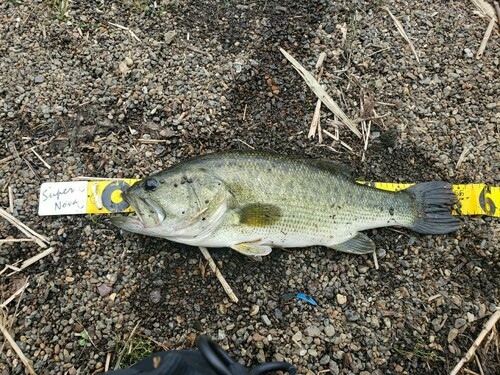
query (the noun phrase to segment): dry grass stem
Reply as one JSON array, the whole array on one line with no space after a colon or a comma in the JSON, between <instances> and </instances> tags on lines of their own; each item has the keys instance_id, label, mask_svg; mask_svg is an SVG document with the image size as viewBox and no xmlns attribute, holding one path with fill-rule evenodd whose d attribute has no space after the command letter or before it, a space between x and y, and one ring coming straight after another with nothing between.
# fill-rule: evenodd
<instances>
[{"instance_id":1,"label":"dry grass stem","mask_svg":"<svg viewBox=\"0 0 500 375\"><path fill-rule=\"evenodd\" d=\"M322 136L320 120L321 112L321 100L318 98L309 131L308 136L309 139L314 137L317 131L318 135L318 143L321 144L323 140ZM324 60L326 56L326 53L322 52L319 57L317 62L315 68L320 70L316 78L319 84L323 71L323 67L322 67Z\"/></svg>"},{"instance_id":2,"label":"dry grass stem","mask_svg":"<svg viewBox=\"0 0 500 375\"><path fill-rule=\"evenodd\" d=\"M365 157L367 150L370 136L371 130L371 121L367 121L369 122L365 122L361 123L363 124L364 144L362 156L362 160L360 161L364 162L365 161Z\"/></svg>"},{"instance_id":3,"label":"dry grass stem","mask_svg":"<svg viewBox=\"0 0 500 375\"><path fill-rule=\"evenodd\" d=\"M494 1L493 3L494 5L496 16L496 20L499 25L500 23L500 5L498 1Z\"/></svg>"},{"instance_id":4,"label":"dry grass stem","mask_svg":"<svg viewBox=\"0 0 500 375\"><path fill-rule=\"evenodd\" d=\"M26 164L37 180L40 181L39 175L38 174L34 169L29 161L25 158L23 158L23 160Z\"/></svg>"},{"instance_id":5,"label":"dry grass stem","mask_svg":"<svg viewBox=\"0 0 500 375\"><path fill-rule=\"evenodd\" d=\"M480 333L466 354L455 367L449 375L457 375L458 373L465 363L469 362L474 356L477 349L481 343L488 333L488 332L492 330L500 318L500 309L498 306L495 313L491 315L489 319L486 323L484 329Z\"/></svg>"},{"instance_id":6,"label":"dry grass stem","mask_svg":"<svg viewBox=\"0 0 500 375\"><path fill-rule=\"evenodd\" d=\"M415 49L413 44L406 33L402 25L398 19L394 16L388 7L383 7L393 20L398 31L406 41L408 44L418 63L420 64L420 61L417 53Z\"/></svg>"},{"instance_id":7,"label":"dry grass stem","mask_svg":"<svg viewBox=\"0 0 500 375\"><path fill-rule=\"evenodd\" d=\"M114 369L115 370L119 369L122 360L125 353L125 350L129 345L128 354L130 354L132 348L133 347L129 346L130 342L134 336L137 329L140 323L140 321L138 321L134 327L131 333L127 339L122 350L120 352L118 356L117 361L115 364Z\"/></svg>"},{"instance_id":8,"label":"dry grass stem","mask_svg":"<svg viewBox=\"0 0 500 375\"><path fill-rule=\"evenodd\" d=\"M36 374L29 361L17 344L4 325L4 317L2 312L0 310L0 329L5 339L9 344L18 356L21 361L25 367L26 371L30 374Z\"/></svg>"},{"instance_id":9,"label":"dry grass stem","mask_svg":"<svg viewBox=\"0 0 500 375\"><path fill-rule=\"evenodd\" d=\"M461 166L464 161L466 157L470 152L473 148L472 146L469 146L465 147L460 156L456 164L456 169L457 169Z\"/></svg>"},{"instance_id":10,"label":"dry grass stem","mask_svg":"<svg viewBox=\"0 0 500 375\"><path fill-rule=\"evenodd\" d=\"M27 277L23 285L15 292L4 302L0 305L0 308L6 308L8 304L14 300L18 295L22 294L28 285L28 278Z\"/></svg>"},{"instance_id":11,"label":"dry grass stem","mask_svg":"<svg viewBox=\"0 0 500 375\"><path fill-rule=\"evenodd\" d=\"M139 142L145 144L156 144L169 142L167 140L157 139L145 139L142 138L138 139Z\"/></svg>"},{"instance_id":12,"label":"dry grass stem","mask_svg":"<svg viewBox=\"0 0 500 375\"><path fill-rule=\"evenodd\" d=\"M309 131L308 136L309 139L314 137L317 131L319 123L320 123L321 100L318 99L313 116L313 117Z\"/></svg>"},{"instance_id":13,"label":"dry grass stem","mask_svg":"<svg viewBox=\"0 0 500 375\"><path fill-rule=\"evenodd\" d=\"M21 265L18 270L14 271L7 275L9 276L13 275L13 274L23 270L24 269L37 262L41 259L49 255L55 251L55 248L51 247L47 249L46 249L40 253L24 261Z\"/></svg>"},{"instance_id":14,"label":"dry grass stem","mask_svg":"<svg viewBox=\"0 0 500 375\"><path fill-rule=\"evenodd\" d=\"M14 196L13 191L11 186L9 184L8 188L9 206L9 213L13 214L14 210Z\"/></svg>"},{"instance_id":15,"label":"dry grass stem","mask_svg":"<svg viewBox=\"0 0 500 375\"><path fill-rule=\"evenodd\" d=\"M7 264L8 265L5 265L3 269L0 271L0 275L4 274L7 270L10 270L15 271L15 272L8 274L11 275L16 272L20 272L21 270L21 268L17 267L16 266Z\"/></svg>"},{"instance_id":16,"label":"dry grass stem","mask_svg":"<svg viewBox=\"0 0 500 375\"><path fill-rule=\"evenodd\" d=\"M354 122L350 119L347 116L325 90L317 81L310 72L305 69L301 64L287 52L284 49L280 48L281 52L293 66L301 76L314 93L322 102L329 109L337 116L338 116L343 123L359 138L363 138L360 132L357 128Z\"/></svg>"},{"instance_id":17,"label":"dry grass stem","mask_svg":"<svg viewBox=\"0 0 500 375\"><path fill-rule=\"evenodd\" d=\"M29 152L33 150L32 149L36 147L40 147L45 145L53 141L57 137L53 137L48 140L30 148L22 151L21 152L17 152L17 155L12 155L4 158L0 160L0 164L7 162L8 162L14 159L18 156L20 156Z\"/></svg>"},{"instance_id":18,"label":"dry grass stem","mask_svg":"<svg viewBox=\"0 0 500 375\"><path fill-rule=\"evenodd\" d=\"M476 58L479 59L482 55L483 54L494 27L495 23L495 19L491 18L482 40L481 44L476 54Z\"/></svg>"},{"instance_id":19,"label":"dry grass stem","mask_svg":"<svg viewBox=\"0 0 500 375\"><path fill-rule=\"evenodd\" d=\"M377 256L376 251L373 251L373 255L374 265L376 270L379 270L379 265Z\"/></svg>"},{"instance_id":20,"label":"dry grass stem","mask_svg":"<svg viewBox=\"0 0 500 375\"><path fill-rule=\"evenodd\" d=\"M205 55L206 56L211 57L211 55L210 53L195 47L191 45L187 45L186 48L194 52Z\"/></svg>"},{"instance_id":21,"label":"dry grass stem","mask_svg":"<svg viewBox=\"0 0 500 375\"><path fill-rule=\"evenodd\" d=\"M243 111L242 121L243 120L247 119L246 118L247 109L247 105L246 103Z\"/></svg>"},{"instance_id":22,"label":"dry grass stem","mask_svg":"<svg viewBox=\"0 0 500 375\"><path fill-rule=\"evenodd\" d=\"M44 165L47 169L51 169L51 166L36 152L33 147L29 149L33 152L33 153Z\"/></svg>"},{"instance_id":23,"label":"dry grass stem","mask_svg":"<svg viewBox=\"0 0 500 375\"><path fill-rule=\"evenodd\" d=\"M250 145L246 142L240 139L235 139L233 140L239 142L243 144L249 148L253 150L255 150L255 147L254 147Z\"/></svg>"},{"instance_id":24,"label":"dry grass stem","mask_svg":"<svg viewBox=\"0 0 500 375\"><path fill-rule=\"evenodd\" d=\"M109 24L116 27L129 32L129 33L136 41L141 42L141 38L140 40L135 33L129 28L121 25L110 22L107 23Z\"/></svg>"},{"instance_id":25,"label":"dry grass stem","mask_svg":"<svg viewBox=\"0 0 500 375\"><path fill-rule=\"evenodd\" d=\"M229 297L234 303L238 303L238 299L225 279L216 265L213 259L208 251L206 247L203 247L199 246L200 251L208 262L210 267L215 274L225 291Z\"/></svg>"},{"instance_id":26,"label":"dry grass stem","mask_svg":"<svg viewBox=\"0 0 500 375\"><path fill-rule=\"evenodd\" d=\"M479 12L478 12L481 17L487 16L492 19L497 19L498 16L495 14L495 10L493 6L491 4L484 0L471 0L476 6L478 8ZM496 5L498 6L498 2L496 1L493 3L497 3Z\"/></svg>"},{"instance_id":27,"label":"dry grass stem","mask_svg":"<svg viewBox=\"0 0 500 375\"><path fill-rule=\"evenodd\" d=\"M479 369L481 375L485 375L483 370L482 367L481 363L476 353L474 356Z\"/></svg>"},{"instance_id":28,"label":"dry grass stem","mask_svg":"<svg viewBox=\"0 0 500 375\"><path fill-rule=\"evenodd\" d=\"M32 242L35 241L31 238L22 238L20 239L14 238L10 239L0 239L0 245L6 243L24 242Z\"/></svg>"},{"instance_id":29,"label":"dry grass stem","mask_svg":"<svg viewBox=\"0 0 500 375\"><path fill-rule=\"evenodd\" d=\"M109 370L110 363L112 354L110 353L112 352L108 352L106 356L106 358L104 370L106 372L110 371Z\"/></svg>"},{"instance_id":30,"label":"dry grass stem","mask_svg":"<svg viewBox=\"0 0 500 375\"><path fill-rule=\"evenodd\" d=\"M389 113L387 113L384 115L378 115L375 109L373 111L374 117L370 118L373 119L380 119L382 126L385 129L387 129L383 120L384 117L389 116Z\"/></svg>"},{"instance_id":31,"label":"dry grass stem","mask_svg":"<svg viewBox=\"0 0 500 375\"><path fill-rule=\"evenodd\" d=\"M28 227L2 208L0 208L0 216L2 217L18 228L18 229L28 237L33 239L40 247L45 248L49 245L47 245L50 241L50 239L44 236L39 234L33 230Z\"/></svg>"},{"instance_id":32,"label":"dry grass stem","mask_svg":"<svg viewBox=\"0 0 500 375\"><path fill-rule=\"evenodd\" d=\"M340 143L343 147L347 149L348 151L353 152L353 148L341 140L340 139L338 127L338 123L334 120L327 120L330 125L334 128L335 134L333 134L330 132L324 129L322 131L323 133L335 141Z\"/></svg>"},{"instance_id":33,"label":"dry grass stem","mask_svg":"<svg viewBox=\"0 0 500 375\"><path fill-rule=\"evenodd\" d=\"M467 373L467 374L476 375L480 375L480 374L468 369L464 368L463 371Z\"/></svg>"}]
</instances>

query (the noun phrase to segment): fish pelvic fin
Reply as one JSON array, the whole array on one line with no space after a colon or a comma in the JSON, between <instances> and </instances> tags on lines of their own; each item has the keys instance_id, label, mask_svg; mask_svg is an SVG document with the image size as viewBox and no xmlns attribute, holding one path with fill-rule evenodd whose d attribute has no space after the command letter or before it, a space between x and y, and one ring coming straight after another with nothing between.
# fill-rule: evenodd
<instances>
[{"instance_id":1,"label":"fish pelvic fin","mask_svg":"<svg viewBox=\"0 0 500 375\"><path fill-rule=\"evenodd\" d=\"M431 182L421 183L412 186L404 190L406 192L414 196L417 212L417 216L413 224L406 226L410 229L416 232L424 234L444 234L456 231L460 228L460 220L451 213L453 206L457 204L458 200L456 195L452 189L452 185L448 183L440 181L435 181Z\"/></svg>"},{"instance_id":2,"label":"fish pelvic fin","mask_svg":"<svg viewBox=\"0 0 500 375\"><path fill-rule=\"evenodd\" d=\"M369 237L362 233L357 233L354 237L344 242L337 244L328 246L328 247L338 251L354 254L365 254L373 252L375 249L375 244Z\"/></svg>"},{"instance_id":3,"label":"fish pelvic fin","mask_svg":"<svg viewBox=\"0 0 500 375\"><path fill-rule=\"evenodd\" d=\"M262 245L257 242L241 242L243 243L234 244L231 248L245 255L249 256L253 258L255 257L259 257L267 255L273 251L271 247L266 245Z\"/></svg>"}]
</instances>

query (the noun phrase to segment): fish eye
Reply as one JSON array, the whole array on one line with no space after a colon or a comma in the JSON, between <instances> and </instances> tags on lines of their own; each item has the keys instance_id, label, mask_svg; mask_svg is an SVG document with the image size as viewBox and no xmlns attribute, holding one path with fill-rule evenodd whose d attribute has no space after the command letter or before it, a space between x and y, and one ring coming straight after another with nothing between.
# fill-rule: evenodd
<instances>
[{"instance_id":1,"label":"fish eye","mask_svg":"<svg viewBox=\"0 0 500 375\"><path fill-rule=\"evenodd\" d=\"M153 191L158 187L158 183L156 179L152 178L147 178L144 183L144 187L146 191Z\"/></svg>"}]
</instances>

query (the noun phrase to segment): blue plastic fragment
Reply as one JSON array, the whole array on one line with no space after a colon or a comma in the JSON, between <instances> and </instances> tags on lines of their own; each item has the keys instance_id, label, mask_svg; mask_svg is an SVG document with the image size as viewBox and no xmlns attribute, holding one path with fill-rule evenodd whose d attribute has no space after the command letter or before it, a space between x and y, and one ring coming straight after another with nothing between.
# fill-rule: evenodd
<instances>
[{"instance_id":1,"label":"blue plastic fragment","mask_svg":"<svg viewBox=\"0 0 500 375\"><path fill-rule=\"evenodd\" d=\"M296 297L300 299L305 301L314 306L317 306L317 302L312 298L306 296L305 294L301 293L297 293Z\"/></svg>"}]
</instances>

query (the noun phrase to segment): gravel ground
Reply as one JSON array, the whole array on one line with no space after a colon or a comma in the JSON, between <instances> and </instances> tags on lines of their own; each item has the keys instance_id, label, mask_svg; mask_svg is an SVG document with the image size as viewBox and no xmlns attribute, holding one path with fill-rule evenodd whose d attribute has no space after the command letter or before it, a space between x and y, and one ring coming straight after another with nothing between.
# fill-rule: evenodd
<instances>
[{"instance_id":1,"label":"gravel ground","mask_svg":"<svg viewBox=\"0 0 500 375\"><path fill-rule=\"evenodd\" d=\"M486 217L464 218L460 232L444 236L422 236L406 231L374 230L367 233L376 241L380 269L376 270L371 256L352 256L317 247L288 251L276 250L259 263L227 249L211 251L241 302L230 303L212 272L203 272L202 256L196 248L120 232L101 217L37 217L37 199L40 182L70 180L77 176L142 177L191 156L219 150L253 147L302 156L322 157L352 165L355 175L379 181L422 181L441 179L460 183L479 182L500 185L500 52L497 26L481 59L474 58L489 21L474 14L472 3L464 1L279 1L214 1L158 0L96 1L93 8L76 1L33 1L9 1L0 3L0 159L47 141L37 151L52 168L47 169L30 151L0 164L0 206L8 207L8 185L14 192L15 217L51 239L55 253L13 276L0 276L1 303L28 279L29 285L18 303L12 301L5 310L11 333L39 374L101 373L109 353L113 367L120 356L125 364L155 348L191 348L196 334L207 333L231 355L250 367L269 360L287 360L298 366L300 374L447 374L467 351L490 314L500 305L500 221ZM322 82L352 119L366 117L366 102L383 118L374 120L366 158L362 162L363 144L342 127L339 137L353 148L352 153L336 142L319 145L306 137L317 100L277 48L283 47L312 71L320 53L326 52ZM29 258L41 251L32 243L0 244L0 266ZM499 365L498 336L477 356L485 374L494 374ZM0 355L0 374L24 374L23 366L10 346L4 345ZM420 59L419 64L382 5L387 5L400 21L414 43ZM119 354L135 326L134 357ZM317 300L318 307L286 296L295 292L303 292ZM0 238L20 237L16 229L0 221ZM333 116L324 109L322 125L333 131L326 121ZM457 168L457 163L465 148L471 150ZM476 362L467 366L479 374ZM145 143L144 139L158 139L160 143ZM359 108L364 97L365 111Z\"/></svg>"}]
</instances>

